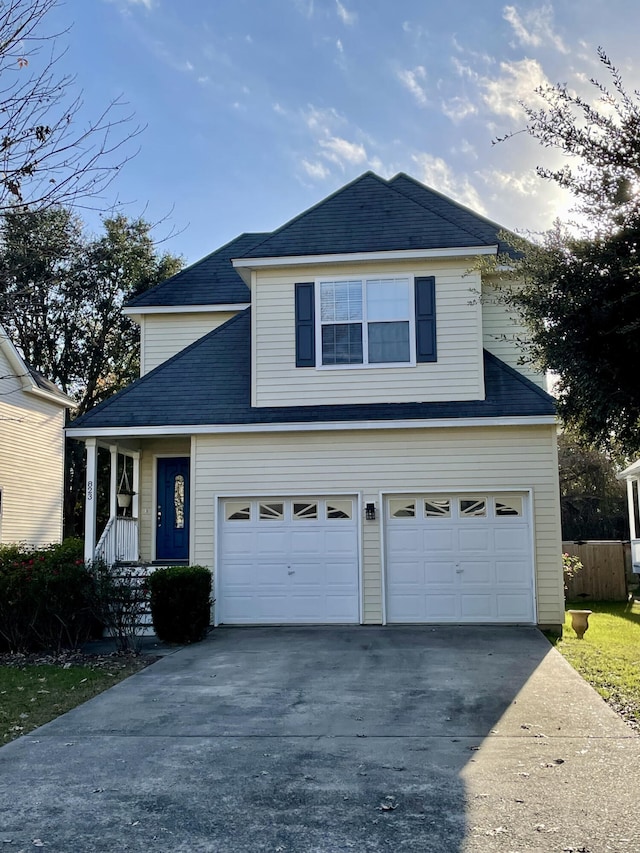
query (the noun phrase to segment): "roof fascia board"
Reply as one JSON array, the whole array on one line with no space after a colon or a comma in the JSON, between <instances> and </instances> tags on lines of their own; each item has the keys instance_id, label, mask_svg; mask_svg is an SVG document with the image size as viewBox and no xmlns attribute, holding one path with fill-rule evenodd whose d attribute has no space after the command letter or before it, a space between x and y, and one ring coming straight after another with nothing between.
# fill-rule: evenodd
<instances>
[{"instance_id":1,"label":"roof fascia board","mask_svg":"<svg viewBox=\"0 0 640 853\"><path fill-rule=\"evenodd\" d=\"M386 261L415 260L435 258L446 258L473 257L483 255L496 255L498 248L497 244L477 247L457 247L445 249L417 249L313 255L288 256L261 258L240 258L232 259L232 265L240 271L244 269L253 269L263 267L273 267L316 264L357 263L372 261Z\"/></svg>"},{"instance_id":2,"label":"roof fascia board","mask_svg":"<svg viewBox=\"0 0 640 853\"><path fill-rule=\"evenodd\" d=\"M166 305L152 306L126 307L122 309L123 314L131 316L154 314L176 314L199 313L210 313L236 311L238 312L250 307L250 302L242 303L205 304L197 305L186 305L182 304L173 306Z\"/></svg>"},{"instance_id":3,"label":"roof fascia board","mask_svg":"<svg viewBox=\"0 0 640 853\"><path fill-rule=\"evenodd\" d=\"M385 421L375 420L361 421L295 422L279 424L233 424L121 427L104 427L100 428L82 427L74 429L72 425L66 428L67 434L74 438L82 439L92 437L119 436L163 436L203 434L332 431L450 428L500 427L523 426L554 425L558 422L554 415L539 415L533 416L471 418L415 419Z\"/></svg>"},{"instance_id":4,"label":"roof fascia board","mask_svg":"<svg viewBox=\"0 0 640 853\"><path fill-rule=\"evenodd\" d=\"M56 404L64 408L74 408L77 406L77 402L66 395L62 392L55 394L47 391L37 386L32 386L34 387L24 388L25 392L29 393L42 398L48 401Z\"/></svg>"}]
</instances>

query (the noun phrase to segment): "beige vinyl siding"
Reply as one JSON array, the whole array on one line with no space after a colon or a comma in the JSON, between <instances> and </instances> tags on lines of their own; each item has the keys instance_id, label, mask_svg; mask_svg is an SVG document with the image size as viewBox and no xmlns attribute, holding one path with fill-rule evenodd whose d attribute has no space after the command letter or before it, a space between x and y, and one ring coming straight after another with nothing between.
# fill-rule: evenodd
<instances>
[{"instance_id":1,"label":"beige vinyl siding","mask_svg":"<svg viewBox=\"0 0 640 853\"><path fill-rule=\"evenodd\" d=\"M484 395L482 355L481 308L479 301L472 298L472 291L480 286L477 272L468 272L462 263L443 262L437 263L399 262L371 263L350 267L340 266L306 267L259 270L252 291L255 321L254 386L254 406L312 405L350 403L437 401L482 399ZM404 367L340 367L332 369L295 368L295 321L294 304L295 282L314 281L318 275L322 278L398 275L436 276L437 331L438 362Z\"/></svg>"},{"instance_id":2,"label":"beige vinyl siding","mask_svg":"<svg viewBox=\"0 0 640 853\"><path fill-rule=\"evenodd\" d=\"M64 408L23 390L19 378L0 379L0 488L2 492L2 511L0 517L0 540L3 544L23 542L40 547L62 539L64 425ZM0 375L6 376L14 373L0 352Z\"/></svg>"},{"instance_id":3,"label":"beige vinyl siding","mask_svg":"<svg viewBox=\"0 0 640 853\"><path fill-rule=\"evenodd\" d=\"M523 352L522 342L528 339L527 331L514 310L507 307L501 297L502 286L498 282L482 281L483 347L526 376L540 387L547 391L547 383L545 375L528 363L521 363Z\"/></svg>"},{"instance_id":4,"label":"beige vinyl siding","mask_svg":"<svg viewBox=\"0 0 640 853\"><path fill-rule=\"evenodd\" d=\"M237 312L198 312L193 313L159 314L149 314L140 316L141 332L141 375L144 375L209 332L231 319Z\"/></svg>"},{"instance_id":5,"label":"beige vinyl siding","mask_svg":"<svg viewBox=\"0 0 640 853\"><path fill-rule=\"evenodd\" d=\"M531 426L357 431L343 432L244 434L194 437L195 471L195 528L193 560L213 568L215 551L214 495L312 494L359 493L363 502L374 501L379 509L376 522L363 521L364 621L371 624L382 622L381 493L440 491L458 492L533 489L538 620L542 624L561 624L563 620L563 590L560 563L561 546L555 426Z\"/></svg>"},{"instance_id":6,"label":"beige vinyl siding","mask_svg":"<svg viewBox=\"0 0 640 853\"><path fill-rule=\"evenodd\" d=\"M191 442L189 438L176 437L172 439L146 440L140 457L140 485L139 512L139 545L140 555L143 560L151 561L155 558L156 492L156 461L159 456L190 457Z\"/></svg>"}]
</instances>

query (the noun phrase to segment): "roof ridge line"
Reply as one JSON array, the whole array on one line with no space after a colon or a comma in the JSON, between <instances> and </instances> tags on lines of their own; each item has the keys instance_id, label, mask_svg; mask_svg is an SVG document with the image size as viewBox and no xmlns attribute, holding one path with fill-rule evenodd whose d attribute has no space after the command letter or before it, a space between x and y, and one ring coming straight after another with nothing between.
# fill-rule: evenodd
<instances>
[{"instance_id":1,"label":"roof ridge line","mask_svg":"<svg viewBox=\"0 0 640 853\"><path fill-rule=\"evenodd\" d=\"M392 182L397 178L402 177L415 184L433 193L446 202L452 204L476 218L479 218L488 224L494 226L499 230L509 231L505 227L477 213L470 208L447 196L432 187L422 184L414 178L406 173L400 172L389 181L389 186L397 192L407 198L411 198ZM421 202L412 199L424 209L452 224L470 234L471 236L484 241L486 238L444 214L433 210Z\"/></svg>"},{"instance_id":2,"label":"roof ridge line","mask_svg":"<svg viewBox=\"0 0 640 853\"><path fill-rule=\"evenodd\" d=\"M346 184L340 187L308 208L290 219L273 231L267 234L267 236L248 251L254 252L263 244L293 224L309 214L322 205L351 187L366 177L371 177L383 184L389 186L389 182L371 170L368 170ZM238 256L239 258L246 257L246 254Z\"/></svg>"}]
</instances>

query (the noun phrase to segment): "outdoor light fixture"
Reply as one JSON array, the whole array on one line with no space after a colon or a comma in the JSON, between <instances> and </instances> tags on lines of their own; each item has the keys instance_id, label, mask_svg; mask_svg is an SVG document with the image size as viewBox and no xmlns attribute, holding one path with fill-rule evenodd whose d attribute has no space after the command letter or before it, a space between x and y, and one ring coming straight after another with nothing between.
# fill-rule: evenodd
<instances>
[{"instance_id":1,"label":"outdoor light fixture","mask_svg":"<svg viewBox=\"0 0 640 853\"><path fill-rule=\"evenodd\" d=\"M372 521L376 519L376 508L374 503L365 503L365 516L366 520L370 520Z\"/></svg>"}]
</instances>

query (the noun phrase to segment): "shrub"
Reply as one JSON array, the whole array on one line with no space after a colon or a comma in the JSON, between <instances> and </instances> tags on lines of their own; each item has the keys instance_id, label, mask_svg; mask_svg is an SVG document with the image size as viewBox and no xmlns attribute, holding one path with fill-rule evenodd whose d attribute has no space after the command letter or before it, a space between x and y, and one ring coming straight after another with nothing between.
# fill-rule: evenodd
<instances>
[{"instance_id":1,"label":"shrub","mask_svg":"<svg viewBox=\"0 0 640 853\"><path fill-rule=\"evenodd\" d=\"M211 591L211 570L202 566L175 566L158 569L149 576L148 580L152 618L155 631L158 638L166 642L189 643L203 639L210 621Z\"/></svg>"},{"instance_id":2,"label":"shrub","mask_svg":"<svg viewBox=\"0 0 640 853\"><path fill-rule=\"evenodd\" d=\"M148 592L146 567L139 565L118 565L110 566L103 562L97 560L92 563L90 568L94 586L94 600L93 609L95 616L114 640L119 651L139 651L142 633L147 626L143 621L148 611L149 596Z\"/></svg>"},{"instance_id":3,"label":"shrub","mask_svg":"<svg viewBox=\"0 0 640 853\"><path fill-rule=\"evenodd\" d=\"M583 569L583 565L579 557L565 552L562 556L564 584L565 594L568 590L569 584L578 572Z\"/></svg>"},{"instance_id":4,"label":"shrub","mask_svg":"<svg viewBox=\"0 0 640 853\"><path fill-rule=\"evenodd\" d=\"M82 541L71 539L40 549L34 549L24 544L0 547L0 635L4 648L14 652L26 652L39 649L59 650L64 647L75 648L87 639L92 630L92 612L91 603L93 582L82 556Z\"/></svg>"}]
</instances>

